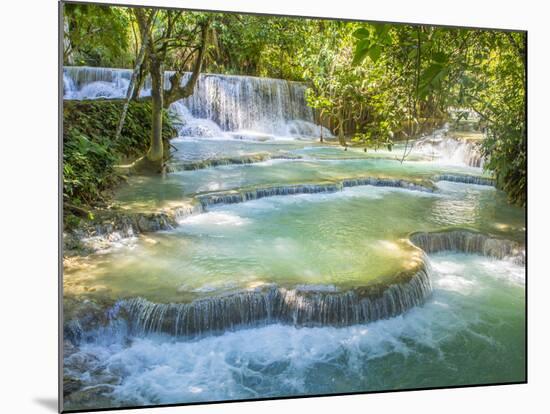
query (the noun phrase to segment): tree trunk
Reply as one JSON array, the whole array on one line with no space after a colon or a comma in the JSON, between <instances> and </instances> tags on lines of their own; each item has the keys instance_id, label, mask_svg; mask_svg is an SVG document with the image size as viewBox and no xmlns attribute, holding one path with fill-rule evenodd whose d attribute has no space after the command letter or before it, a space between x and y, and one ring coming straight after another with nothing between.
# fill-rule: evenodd
<instances>
[{"instance_id":1,"label":"tree trunk","mask_svg":"<svg viewBox=\"0 0 550 414\"><path fill-rule=\"evenodd\" d=\"M143 89L147 70L146 69L146 62L145 59L141 66L137 75L135 86L133 89L133 94L132 92L131 100L136 100L141 99L140 95L140 91Z\"/></svg>"},{"instance_id":2,"label":"tree trunk","mask_svg":"<svg viewBox=\"0 0 550 414\"><path fill-rule=\"evenodd\" d=\"M338 138L339 140L340 145L344 146L345 148L346 144L347 146L343 131L343 124L341 121L339 128Z\"/></svg>"},{"instance_id":3,"label":"tree trunk","mask_svg":"<svg viewBox=\"0 0 550 414\"><path fill-rule=\"evenodd\" d=\"M321 111L319 115L320 138L320 142L322 143L324 142L323 133L323 112Z\"/></svg>"},{"instance_id":4,"label":"tree trunk","mask_svg":"<svg viewBox=\"0 0 550 414\"><path fill-rule=\"evenodd\" d=\"M177 100L185 98L191 95L198 80L208 45L208 36L210 28L210 20L202 24L201 43L197 49L198 53L192 73L185 86L181 86L181 80L184 74L182 67L170 77L171 86L168 92L164 90L164 65L167 55L166 47L155 48L155 40L153 36L148 43L147 64L151 77L152 126L150 147L145 157L136 161L133 166L134 170L140 172L163 172L164 150L164 144L162 135L163 113L164 109ZM146 33L144 15L141 11L136 11L141 33Z\"/></svg>"},{"instance_id":5,"label":"tree trunk","mask_svg":"<svg viewBox=\"0 0 550 414\"><path fill-rule=\"evenodd\" d=\"M338 111L338 123L339 121L338 128L338 138L340 145L346 147L346 142L344 134L344 120L342 116L342 110L341 107Z\"/></svg>"},{"instance_id":6,"label":"tree trunk","mask_svg":"<svg viewBox=\"0 0 550 414\"><path fill-rule=\"evenodd\" d=\"M137 56L134 69L132 73L127 92L125 101L115 136L115 141L119 138L121 133L132 97L139 94L140 87L139 82L135 95L134 90L137 78L142 66L149 40L149 31L157 10L153 10L149 17L142 36L142 42L138 56Z\"/></svg>"},{"instance_id":7,"label":"tree trunk","mask_svg":"<svg viewBox=\"0 0 550 414\"><path fill-rule=\"evenodd\" d=\"M163 116L162 118L163 106L163 72L161 62L154 57L151 58L151 73L152 89L151 93L152 99L152 124L151 143L150 148L147 154L147 159L161 167L163 158L162 126Z\"/></svg>"}]
</instances>

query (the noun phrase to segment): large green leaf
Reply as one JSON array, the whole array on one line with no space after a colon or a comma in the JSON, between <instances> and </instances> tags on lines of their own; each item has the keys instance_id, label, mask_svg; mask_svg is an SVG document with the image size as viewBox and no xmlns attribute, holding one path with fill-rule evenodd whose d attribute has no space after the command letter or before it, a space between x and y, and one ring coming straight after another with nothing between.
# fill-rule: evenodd
<instances>
[{"instance_id":1,"label":"large green leaf","mask_svg":"<svg viewBox=\"0 0 550 414\"><path fill-rule=\"evenodd\" d=\"M370 48L370 40L367 38L363 39L362 39L357 42L354 57L352 64L357 65L361 63L365 58L369 52Z\"/></svg>"},{"instance_id":2,"label":"large green leaf","mask_svg":"<svg viewBox=\"0 0 550 414\"><path fill-rule=\"evenodd\" d=\"M364 28L358 28L353 34L354 37L358 39L361 39L370 37L370 32L368 29Z\"/></svg>"},{"instance_id":3,"label":"large green leaf","mask_svg":"<svg viewBox=\"0 0 550 414\"><path fill-rule=\"evenodd\" d=\"M377 62L378 61L380 57L382 52L382 48L377 44L376 44L369 48L368 52L368 56L375 62Z\"/></svg>"}]
</instances>

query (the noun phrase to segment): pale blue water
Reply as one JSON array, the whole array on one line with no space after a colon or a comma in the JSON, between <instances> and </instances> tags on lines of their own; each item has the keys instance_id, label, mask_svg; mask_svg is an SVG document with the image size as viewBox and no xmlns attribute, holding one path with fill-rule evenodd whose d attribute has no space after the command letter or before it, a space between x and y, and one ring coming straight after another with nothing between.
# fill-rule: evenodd
<instances>
[{"instance_id":1,"label":"pale blue water","mask_svg":"<svg viewBox=\"0 0 550 414\"><path fill-rule=\"evenodd\" d=\"M159 335L132 338L129 343L123 336L105 336L81 347L80 358L85 355L91 358L93 368L115 374L121 378L110 396L112 405L137 405L317 394L523 381L525 358L524 271L522 266L478 256L446 253L432 256L434 292L426 304L398 317L368 324L342 328L296 328L291 326L277 325L241 330L192 341Z\"/></svg>"},{"instance_id":2,"label":"pale blue water","mask_svg":"<svg viewBox=\"0 0 550 414\"><path fill-rule=\"evenodd\" d=\"M80 371L68 360L69 373L90 385L101 384L107 374L114 378L102 404L116 406L188 402L523 381L525 377L525 268L509 261L455 253L442 253L431 256L433 293L426 303L400 316L363 325L307 328L276 324L238 330L195 338L128 334L122 322L83 345L70 359L85 358L87 371ZM368 186L349 188L336 193L270 197L238 204L210 207L206 213L185 218L174 231L148 234L110 251L83 259L85 266L65 272L66 282L84 288L91 296L118 298L143 297L154 302L186 302L198 298L229 293L268 283L292 288L298 285L322 286L343 290L391 275L405 268L415 251L404 242L410 232L464 227L521 241L525 233L525 210L508 205L504 194L492 187L439 181L434 193ZM426 180L440 173L482 174L481 170L440 160L400 161L378 155L302 142L262 143L242 141L180 140L178 158L188 161L223 156L287 152L307 157L302 160L274 160L248 165L233 165L173 173L163 177L132 179L117 195L119 202L138 208L155 208L167 202L186 200L199 192L333 180L361 176L378 176ZM87 407L94 402L67 402L70 408Z\"/></svg>"}]
</instances>

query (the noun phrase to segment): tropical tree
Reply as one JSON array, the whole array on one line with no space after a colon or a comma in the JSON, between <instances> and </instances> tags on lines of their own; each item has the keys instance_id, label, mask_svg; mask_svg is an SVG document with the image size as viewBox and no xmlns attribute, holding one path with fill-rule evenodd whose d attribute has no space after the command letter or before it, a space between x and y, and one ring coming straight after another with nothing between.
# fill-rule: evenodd
<instances>
[{"instance_id":1,"label":"tropical tree","mask_svg":"<svg viewBox=\"0 0 550 414\"><path fill-rule=\"evenodd\" d=\"M524 34L499 31L478 31L420 26L368 25L355 31L355 63L360 64L368 59L374 62L385 59L388 71L394 75L394 90L399 90L398 84L402 86L408 100L406 137L414 136L422 124L430 125L434 118L443 118L451 108L461 108L476 112L486 125L486 136L480 145L487 162L484 167L494 173L499 187L506 191L512 202L522 205L526 203L526 160L527 148L525 103L526 81L526 39Z\"/></svg>"},{"instance_id":2,"label":"tropical tree","mask_svg":"<svg viewBox=\"0 0 550 414\"><path fill-rule=\"evenodd\" d=\"M66 3L64 7L64 36L63 59L65 64L74 65L72 64L98 66L124 66L131 58L129 47L128 27L131 17L126 8L108 7L98 5Z\"/></svg>"},{"instance_id":3,"label":"tropical tree","mask_svg":"<svg viewBox=\"0 0 550 414\"><path fill-rule=\"evenodd\" d=\"M162 135L162 112L172 103L191 95L198 80L208 47L211 18L203 14L189 13L179 10L161 10L157 13L153 10L146 10L138 8L134 10L140 33L141 43L146 45L146 51L144 55L144 61L151 78L152 120L151 142L149 150L145 156L135 164L138 169L151 169L158 170L162 165L164 154L164 147ZM176 68L174 72L169 78L167 88L164 83L164 73L167 66ZM152 20L154 24L150 24L152 13L156 13ZM186 72L190 68L192 73L187 77Z\"/></svg>"}]
</instances>

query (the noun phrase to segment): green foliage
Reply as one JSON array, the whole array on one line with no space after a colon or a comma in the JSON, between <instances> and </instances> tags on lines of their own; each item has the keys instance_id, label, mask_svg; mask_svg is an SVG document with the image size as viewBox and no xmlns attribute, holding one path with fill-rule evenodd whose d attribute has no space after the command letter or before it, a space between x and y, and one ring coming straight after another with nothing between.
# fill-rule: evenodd
<instances>
[{"instance_id":1,"label":"green foliage","mask_svg":"<svg viewBox=\"0 0 550 414\"><path fill-rule=\"evenodd\" d=\"M487 130L487 136L482 143L482 149L488 161L484 166L495 174L499 187L506 191L511 202L521 205L526 204L526 165L527 151L525 123L525 34L494 31L438 28L422 26L394 25L368 25L353 32L356 39L353 63L358 66L364 65L368 57L373 64L382 63L392 75L395 96L400 96L400 89L406 93L401 98L403 110L395 113L409 124L407 136L415 134L412 126L421 124L422 120L432 119L452 109L472 109L479 115Z\"/></svg>"},{"instance_id":2,"label":"green foliage","mask_svg":"<svg viewBox=\"0 0 550 414\"><path fill-rule=\"evenodd\" d=\"M261 16L221 14L216 16L214 23L215 35L215 52L207 65L208 71L216 72L273 77L294 80L303 80L301 67L296 57L296 52L305 47L308 33L313 21L305 19L296 19Z\"/></svg>"},{"instance_id":3,"label":"green foliage","mask_svg":"<svg viewBox=\"0 0 550 414\"><path fill-rule=\"evenodd\" d=\"M63 200L74 206L95 207L106 203L109 198L109 191L122 177L114 166L122 161L137 157L145 152L149 144L149 132L151 128L151 106L149 102L131 102L124 128L118 141L112 142L123 104L118 102L86 101L82 102L64 101L63 152ZM163 137L167 138L175 135L167 114L165 114Z\"/></svg>"},{"instance_id":4,"label":"green foliage","mask_svg":"<svg viewBox=\"0 0 550 414\"><path fill-rule=\"evenodd\" d=\"M367 56L375 63L379 60L384 50L391 45L392 39L390 35L391 24L372 24L368 27L361 27L355 31L353 35L357 39L357 43L353 63L355 65L362 63Z\"/></svg>"},{"instance_id":5,"label":"green foliage","mask_svg":"<svg viewBox=\"0 0 550 414\"><path fill-rule=\"evenodd\" d=\"M479 116L488 136L482 142L483 151L488 161L485 167L494 172L499 186L508 193L512 202L524 205L526 199L525 34L519 33L453 28L438 28L424 25L363 23L221 13L206 13L171 10L157 14L151 37L156 39L155 50L164 53L164 69L191 69L197 47L197 26L205 19L211 19L210 45L202 71L272 77L306 82L308 86L306 100L315 111L318 121L338 135L343 146L350 137L356 143L370 148L391 147L396 140L409 140L447 120L450 112L474 110ZM132 8L66 4L65 9L65 63L100 66L132 67L140 42L134 14ZM94 140L76 140L76 134L74 144L94 158L99 156L101 149L93 146ZM74 186L82 185L77 179Z\"/></svg>"},{"instance_id":6,"label":"green foliage","mask_svg":"<svg viewBox=\"0 0 550 414\"><path fill-rule=\"evenodd\" d=\"M303 57L304 75L309 81L311 86L307 94L308 104L317 110L321 121L329 126L338 134L341 144L345 145L344 136L351 137L353 141L367 147L377 148L381 146L392 148L392 141L402 129L402 122L406 115L406 109L408 102L406 90L396 79L395 73L387 70L387 54L382 52L392 38L388 25L380 25L362 26L358 24L335 22L324 22L323 32L311 37L309 53L313 58ZM332 40L326 43L327 36ZM355 48L356 42L360 51Z\"/></svg>"},{"instance_id":7,"label":"green foliage","mask_svg":"<svg viewBox=\"0 0 550 414\"><path fill-rule=\"evenodd\" d=\"M527 146L525 100L526 86L525 59L526 61L525 36L520 33L492 33L485 37L481 51L477 51L477 56L483 64L469 65L465 71L468 81L460 90L461 103L470 107L479 114L487 127L487 137L482 143L482 148L488 161L486 167L495 173L499 187L506 191L511 201L522 206L526 205L527 173Z\"/></svg>"},{"instance_id":8,"label":"green foliage","mask_svg":"<svg viewBox=\"0 0 550 414\"><path fill-rule=\"evenodd\" d=\"M64 5L64 64L79 65L127 67L133 56L129 49L130 31L130 20L127 8L115 7L106 7L90 4L73 4L69 3Z\"/></svg>"}]
</instances>

